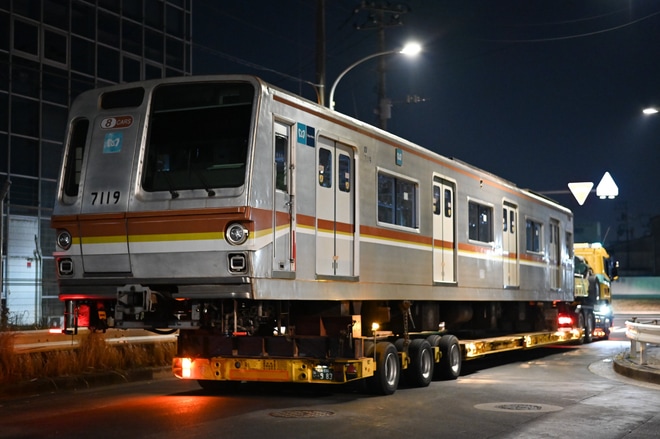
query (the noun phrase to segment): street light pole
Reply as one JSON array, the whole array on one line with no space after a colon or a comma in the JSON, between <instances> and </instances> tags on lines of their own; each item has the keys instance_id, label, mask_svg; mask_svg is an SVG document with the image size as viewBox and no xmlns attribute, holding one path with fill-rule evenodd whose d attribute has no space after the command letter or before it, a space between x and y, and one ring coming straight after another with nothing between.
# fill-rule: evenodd
<instances>
[{"instance_id":1,"label":"street light pole","mask_svg":"<svg viewBox=\"0 0 660 439\"><path fill-rule=\"evenodd\" d=\"M330 91L328 105L329 108L334 111L334 94L338 83L348 72L358 65L371 59L382 56L399 53L406 55L417 55L421 50L421 45L414 43L412 43L407 45L402 49L393 50L380 52L370 55L358 60L342 71L333 84Z\"/></svg>"}]
</instances>

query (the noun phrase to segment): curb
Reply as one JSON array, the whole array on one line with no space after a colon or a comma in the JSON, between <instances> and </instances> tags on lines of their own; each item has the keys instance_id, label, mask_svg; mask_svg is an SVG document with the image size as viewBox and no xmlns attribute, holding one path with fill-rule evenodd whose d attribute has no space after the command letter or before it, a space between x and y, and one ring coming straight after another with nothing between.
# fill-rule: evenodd
<instances>
[{"instance_id":1,"label":"curb","mask_svg":"<svg viewBox=\"0 0 660 439\"><path fill-rule=\"evenodd\" d=\"M624 376L640 381L642 381L660 385L660 370L656 367L652 367L645 365L641 365L634 363L627 353L622 353L615 356L613 366L614 371Z\"/></svg>"}]
</instances>

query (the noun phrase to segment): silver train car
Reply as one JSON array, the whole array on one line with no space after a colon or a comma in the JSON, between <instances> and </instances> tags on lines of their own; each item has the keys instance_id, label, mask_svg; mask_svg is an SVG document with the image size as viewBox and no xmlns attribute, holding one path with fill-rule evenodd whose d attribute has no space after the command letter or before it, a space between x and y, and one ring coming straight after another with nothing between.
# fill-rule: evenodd
<instances>
[{"instance_id":1,"label":"silver train car","mask_svg":"<svg viewBox=\"0 0 660 439\"><path fill-rule=\"evenodd\" d=\"M57 232L56 264L61 300L65 301L69 324L96 327L179 329L179 356L193 358L256 357L358 358L368 354L353 341L374 336L373 323L379 323L378 334L436 334L476 331L492 334L556 329L557 303L573 301L573 219L571 211L550 200L473 166L435 153L403 139L269 85L252 76L209 76L161 79L98 89L82 93L71 107L52 226ZM213 377L193 374L192 378L230 380L220 371Z\"/></svg>"}]
</instances>

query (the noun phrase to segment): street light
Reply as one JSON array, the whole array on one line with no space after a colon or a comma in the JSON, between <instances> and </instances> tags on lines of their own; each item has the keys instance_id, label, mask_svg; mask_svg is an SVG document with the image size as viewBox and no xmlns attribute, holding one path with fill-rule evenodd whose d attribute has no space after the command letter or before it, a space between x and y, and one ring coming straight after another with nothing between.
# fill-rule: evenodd
<instances>
[{"instance_id":1,"label":"street light","mask_svg":"<svg viewBox=\"0 0 660 439\"><path fill-rule=\"evenodd\" d=\"M658 113L659 110L657 108L653 107L649 107L642 110L643 114L648 115L652 115Z\"/></svg>"},{"instance_id":2,"label":"street light","mask_svg":"<svg viewBox=\"0 0 660 439\"><path fill-rule=\"evenodd\" d=\"M402 49L393 50L376 53L363 58L357 61L344 70L340 74L334 82L331 88L328 105L330 109L334 111L334 94L338 83L349 71L358 65L368 60L381 56L398 53L410 56L417 55L421 50L421 46L417 43L410 43L405 45Z\"/></svg>"}]
</instances>

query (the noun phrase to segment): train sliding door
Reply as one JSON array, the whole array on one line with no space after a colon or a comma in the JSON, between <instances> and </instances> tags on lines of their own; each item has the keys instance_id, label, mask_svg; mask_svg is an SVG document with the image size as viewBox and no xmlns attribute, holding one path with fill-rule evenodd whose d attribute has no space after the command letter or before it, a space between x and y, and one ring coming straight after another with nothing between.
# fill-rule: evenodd
<instances>
[{"instance_id":1,"label":"train sliding door","mask_svg":"<svg viewBox=\"0 0 660 439\"><path fill-rule=\"evenodd\" d=\"M274 244L273 263L273 272L285 274L295 271L295 233L294 229L295 219L294 193L293 162L293 149L291 145L290 126L275 122L274 154L274 171L275 175L273 225L273 240Z\"/></svg>"},{"instance_id":2,"label":"train sliding door","mask_svg":"<svg viewBox=\"0 0 660 439\"><path fill-rule=\"evenodd\" d=\"M519 287L519 267L518 236L518 207L512 203L505 201L503 204L503 224L502 247L503 272L504 288L514 288Z\"/></svg>"},{"instance_id":3,"label":"train sliding door","mask_svg":"<svg viewBox=\"0 0 660 439\"><path fill-rule=\"evenodd\" d=\"M454 283L457 281L456 274L456 267L457 249L455 235L455 214L454 210L455 188L455 183L449 181L435 175L433 185L433 281L437 283Z\"/></svg>"},{"instance_id":4,"label":"train sliding door","mask_svg":"<svg viewBox=\"0 0 660 439\"><path fill-rule=\"evenodd\" d=\"M354 267L355 253L354 237L355 231L355 206L354 167L353 150L347 146L326 138L319 137L317 153L316 212L317 217L316 238L316 273L320 276L340 276L351 277L355 275Z\"/></svg>"},{"instance_id":5,"label":"train sliding door","mask_svg":"<svg viewBox=\"0 0 660 439\"><path fill-rule=\"evenodd\" d=\"M549 258L550 270L551 272L549 277L550 281L550 288L553 290L557 290L561 288L562 282L561 256L560 229L559 223L557 220L551 219L550 224L550 233Z\"/></svg>"}]
</instances>

